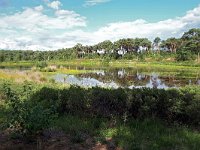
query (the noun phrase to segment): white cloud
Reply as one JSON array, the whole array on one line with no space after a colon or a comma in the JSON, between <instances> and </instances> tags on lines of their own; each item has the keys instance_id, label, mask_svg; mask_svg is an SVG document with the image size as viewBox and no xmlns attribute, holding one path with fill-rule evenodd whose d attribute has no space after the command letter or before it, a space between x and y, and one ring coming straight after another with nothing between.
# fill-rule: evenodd
<instances>
[{"instance_id":1,"label":"white cloud","mask_svg":"<svg viewBox=\"0 0 200 150\"><path fill-rule=\"evenodd\" d=\"M94 33L95 37L100 37L97 39L101 39L101 40L105 39L116 40L120 38L124 38L145 37L152 39L151 40L157 36L159 36L164 39L170 37L180 37L183 33L191 28L200 28L200 5L194 9L187 12L185 16L172 19L165 20L153 23L151 23L141 19L130 22L119 22L111 23L101 28L97 31Z\"/></svg>"},{"instance_id":2,"label":"white cloud","mask_svg":"<svg viewBox=\"0 0 200 150\"><path fill-rule=\"evenodd\" d=\"M85 1L84 6L93 6L101 3L105 3L110 1L112 0L86 0L86 3Z\"/></svg>"},{"instance_id":3,"label":"white cloud","mask_svg":"<svg viewBox=\"0 0 200 150\"><path fill-rule=\"evenodd\" d=\"M35 7L35 10L38 11L42 11L44 9L42 5Z\"/></svg>"},{"instance_id":4,"label":"white cloud","mask_svg":"<svg viewBox=\"0 0 200 150\"><path fill-rule=\"evenodd\" d=\"M60 43L60 41L64 43L58 36L64 32L67 32L77 27L86 27L86 18L80 15L73 11L65 10L55 10L54 15L50 16L46 15L43 6L39 6L32 8L25 8L23 11L15 13L11 15L6 15L4 14L0 15L0 49L34 49L32 50L39 49L55 49L59 47L56 43ZM54 39L55 41L51 40Z\"/></svg>"},{"instance_id":5,"label":"white cloud","mask_svg":"<svg viewBox=\"0 0 200 150\"><path fill-rule=\"evenodd\" d=\"M81 27L86 27L86 18L77 13L73 11L59 9L55 11L54 16L46 16L43 10L43 7L39 6L34 8L27 8L20 12L16 13L12 15L0 15L0 49L29 49L38 50L36 49L45 50L51 50L68 47L72 47L77 43L81 43L85 45L90 45L95 44L104 40L110 40L114 41L120 38L125 38L146 37L152 40L154 37L159 36L164 39L171 37L180 37L183 33L191 28L197 27L200 28L200 5L194 9L187 12L184 16L152 23L141 19L128 22L116 22L108 24L104 26L93 32L87 32Z\"/></svg>"},{"instance_id":6,"label":"white cloud","mask_svg":"<svg viewBox=\"0 0 200 150\"><path fill-rule=\"evenodd\" d=\"M49 7L57 10L61 7L59 6L63 6L62 5L60 1L54 1L50 3L48 3L48 5Z\"/></svg>"},{"instance_id":7,"label":"white cloud","mask_svg":"<svg viewBox=\"0 0 200 150\"><path fill-rule=\"evenodd\" d=\"M26 8L21 12L16 13L12 15L6 15L8 16L2 15L0 15L0 25L2 30L4 28L16 30L37 31L35 32L45 29L67 29L75 27L82 27L86 26L86 18L80 15L73 11L63 10L57 10L53 16L49 16L45 14L44 14L42 5L34 8Z\"/></svg>"}]
</instances>

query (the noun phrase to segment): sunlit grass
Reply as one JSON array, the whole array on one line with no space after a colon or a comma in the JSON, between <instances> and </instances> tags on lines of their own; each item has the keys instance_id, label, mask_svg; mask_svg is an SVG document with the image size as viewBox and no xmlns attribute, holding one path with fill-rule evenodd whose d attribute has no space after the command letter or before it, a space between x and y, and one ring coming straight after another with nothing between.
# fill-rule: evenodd
<instances>
[{"instance_id":1,"label":"sunlit grass","mask_svg":"<svg viewBox=\"0 0 200 150\"><path fill-rule=\"evenodd\" d=\"M133 60L110 60L108 64L105 66L103 65L102 60L98 59L74 59L76 60L63 61L59 62L55 61L53 62L49 62L49 64L54 64L66 66L77 66L94 67L115 68L128 68L126 67L133 68L144 68L153 69L166 70L164 69L173 70L186 70L190 69L191 71L195 71L200 70L200 65L193 62L186 62L188 63L178 62L141 62Z\"/></svg>"},{"instance_id":2,"label":"sunlit grass","mask_svg":"<svg viewBox=\"0 0 200 150\"><path fill-rule=\"evenodd\" d=\"M200 64L194 61L188 62L182 62L168 61L164 59L165 60L159 61L151 60L151 61L147 59L147 61L137 61L136 59L130 60L120 59L118 60L109 60L108 64L104 67L145 67L164 68L162 67L169 69L187 69L189 68L194 69L198 69L200 68ZM71 59L73 60L61 61L47 61L48 65L55 65L72 66L76 66L95 67L100 67L104 66L104 60L102 59ZM0 66L9 67L21 67L19 66L26 67L31 67L35 66L35 62L27 61L23 61L19 62L4 62L0 63Z\"/></svg>"},{"instance_id":3,"label":"sunlit grass","mask_svg":"<svg viewBox=\"0 0 200 150\"><path fill-rule=\"evenodd\" d=\"M2 62L0 63L0 67L18 67L22 66L23 67L30 67L34 65L35 65L35 63L30 61L21 61L17 62Z\"/></svg>"},{"instance_id":4,"label":"sunlit grass","mask_svg":"<svg viewBox=\"0 0 200 150\"><path fill-rule=\"evenodd\" d=\"M96 71L92 70L85 70L71 69L64 68L60 69L57 69L53 72L43 72L43 74L48 74L46 75L51 74L55 74L59 73L66 74L74 75L78 74L91 73Z\"/></svg>"},{"instance_id":5,"label":"sunlit grass","mask_svg":"<svg viewBox=\"0 0 200 150\"><path fill-rule=\"evenodd\" d=\"M30 81L41 82L45 82L46 80L46 79L41 73L37 72L26 71L12 70L0 70L0 79L12 80L17 82Z\"/></svg>"}]
</instances>

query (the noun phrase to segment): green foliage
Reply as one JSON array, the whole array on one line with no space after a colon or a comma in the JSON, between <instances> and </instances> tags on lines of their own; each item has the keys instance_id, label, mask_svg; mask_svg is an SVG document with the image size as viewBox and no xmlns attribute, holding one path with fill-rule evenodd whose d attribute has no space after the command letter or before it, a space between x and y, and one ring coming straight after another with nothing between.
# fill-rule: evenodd
<instances>
[{"instance_id":1,"label":"green foliage","mask_svg":"<svg viewBox=\"0 0 200 150\"><path fill-rule=\"evenodd\" d=\"M194 57L193 56L191 52L183 49L184 50L178 51L178 52L176 56L176 60L179 61L186 61L193 60Z\"/></svg>"},{"instance_id":2,"label":"green foliage","mask_svg":"<svg viewBox=\"0 0 200 150\"><path fill-rule=\"evenodd\" d=\"M102 61L102 65L105 66L109 66L110 60L110 58L109 57L105 57Z\"/></svg>"},{"instance_id":3,"label":"green foliage","mask_svg":"<svg viewBox=\"0 0 200 150\"><path fill-rule=\"evenodd\" d=\"M42 104L40 103L36 103L30 100L31 91L32 92L33 92L29 85L25 85L23 89L23 93L21 96L11 89L10 85L6 84L4 84L4 92L6 96L6 105L7 103L9 109L9 113L7 118L7 122L6 122L9 128L11 128L16 132L27 136L36 134L40 133L43 129L47 128L52 119L55 117L53 113L52 109L48 108L49 109L44 108Z\"/></svg>"},{"instance_id":4,"label":"green foliage","mask_svg":"<svg viewBox=\"0 0 200 150\"><path fill-rule=\"evenodd\" d=\"M31 135L39 133L44 129L48 127L57 114L62 115L68 114L73 115L92 117L98 118L99 117L105 117L109 119L119 118L125 122L134 118L140 119L151 118L158 118L166 121L170 123L177 122L199 127L200 121L200 91L198 87L192 87L179 90L175 89L167 90L143 88L141 89L104 89L96 87L95 88L83 89L79 87L60 88L51 85L39 87L35 85L27 82L21 86L18 86L14 91L12 86L8 84L4 84L3 91L4 95L6 95L6 103L9 109L9 113L7 117L7 124L20 134ZM94 126L98 127L98 120L96 124L94 121Z\"/></svg>"},{"instance_id":5,"label":"green foliage","mask_svg":"<svg viewBox=\"0 0 200 150\"><path fill-rule=\"evenodd\" d=\"M189 31L184 33L181 39L185 42L184 43L182 47L184 47L189 51L193 53L198 54L200 51L200 29L190 29Z\"/></svg>"},{"instance_id":6,"label":"green foliage","mask_svg":"<svg viewBox=\"0 0 200 150\"><path fill-rule=\"evenodd\" d=\"M128 60L132 60L136 58L137 58L135 54L130 54L128 53L124 55L123 58Z\"/></svg>"},{"instance_id":7,"label":"green foliage","mask_svg":"<svg viewBox=\"0 0 200 150\"><path fill-rule=\"evenodd\" d=\"M36 65L37 68L42 69L48 66L47 62L43 61L39 62L37 62Z\"/></svg>"},{"instance_id":8,"label":"green foliage","mask_svg":"<svg viewBox=\"0 0 200 150\"><path fill-rule=\"evenodd\" d=\"M96 88L94 88L90 90L87 92L91 93L89 98L90 98L91 103L90 105L93 113L99 116L106 116L108 117L121 115L122 116L126 111L126 102L127 96L123 90L122 89L112 90Z\"/></svg>"},{"instance_id":9,"label":"green foliage","mask_svg":"<svg viewBox=\"0 0 200 150\"><path fill-rule=\"evenodd\" d=\"M197 150L200 145L200 142L198 141L200 137L198 133L195 133L191 134L191 132L183 128L184 129L176 128L177 127L170 128L158 120L154 119L150 118L152 119L146 119L142 121L136 120L129 121L126 125L122 124L120 124L113 128L105 129L107 130L102 130L103 136L106 136L113 139L118 145L124 149L142 149L146 150L165 149L192 149Z\"/></svg>"},{"instance_id":10,"label":"green foliage","mask_svg":"<svg viewBox=\"0 0 200 150\"><path fill-rule=\"evenodd\" d=\"M189 126L199 127L200 123L200 87L186 87L182 89L173 89L167 90L143 88L141 89L103 89L98 87L86 89L74 86L67 88L56 87L55 84L41 85L37 85L27 82L19 86L18 84L6 82L0 89L3 94L1 95L7 95L5 99L8 110L4 113L0 113L0 123L2 123L2 119L8 123L8 127L12 128L15 133L19 133L26 138L30 136L32 138L48 128L62 129L69 135L72 143L84 143L88 137L93 136L95 140L99 142L110 143L107 139L112 139L116 145L124 149L161 149L165 148L170 149L180 148L191 149L198 149L200 145L199 141L200 139L199 133L185 129L182 125L181 129L177 123Z\"/></svg>"},{"instance_id":11,"label":"green foliage","mask_svg":"<svg viewBox=\"0 0 200 150\"><path fill-rule=\"evenodd\" d=\"M72 114L77 113L81 114L82 112L84 115L84 110L87 110L87 97L86 99L87 94L85 94L85 90L80 88L81 87L73 87L73 86L68 89L64 89L60 91L59 99L60 103L59 107L61 107L58 109L62 111L60 112L67 112Z\"/></svg>"},{"instance_id":12,"label":"green foliage","mask_svg":"<svg viewBox=\"0 0 200 150\"><path fill-rule=\"evenodd\" d=\"M138 60L140 61L144 61L145 59L145 54L141 53L139 53L138 56Z\"/></svg>"},{"instance_id":13,"label":"green foliage","mask_svg":"<svg viewBox=\"0 0 200 150\"><path fill-rule=\"evenodd\" d=\"M115 116L116 117L124 118L126 116L137 118L155 117L171 122L177 121L191 125L195 125L199 124L199 117L200 115L198 109L200 109L199 103L199 99L200 91L196 90L194 91L190 89L179 90L173 89L169 90L155 89L144 88L140 89L102 89L97 87L95 88L84 89L77 87L71 86L73 87L61 89L46 87L41 88L40 90L31 95L30 100L40 104L46 109L50 109L61 114L69 113L70 114L74 114L96 116L106 117L110 118Z\"/></svg>"},{"instance_id":14,"label":"green foliage","mask_svg":"<svg viewBox=\"0 0 200 150\"><path fill-rule=\"evenodd\" d=\"M161 41L160 37L156 37L154 40L154 43L157 44Z\"/></svg>"}]
</instances>

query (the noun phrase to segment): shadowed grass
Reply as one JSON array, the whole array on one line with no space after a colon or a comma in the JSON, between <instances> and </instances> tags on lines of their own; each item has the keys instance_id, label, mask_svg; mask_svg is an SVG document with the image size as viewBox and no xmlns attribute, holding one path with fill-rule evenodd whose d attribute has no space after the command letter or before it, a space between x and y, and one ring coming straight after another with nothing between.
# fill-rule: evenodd
<instances>
[{"instance_id":1,"label":"shadowed grass","mask_svg":"<svg viewBox=\"0 0 200 150\"><path fill-rule=\"evenodd\" d=\"M114 126L109 126L112 121L104 118L86 118L75 116L67 115L58 118L54 123L53 126L59 127L67 133L71 134L72 136L79 133L86 133L91 135L95 137L96 141L105 142L109 139L111 139L120 147L127 150L138 149L150 150L161 149L184 149L197 150L200 146L200 133L196 131L193 131L184 127L180 127L175 125L170 127L161 121L153 119L146 119L142 121L136 120L130 120L125 124L121 121L118 120Z\"/></svg>"}]
</instances>

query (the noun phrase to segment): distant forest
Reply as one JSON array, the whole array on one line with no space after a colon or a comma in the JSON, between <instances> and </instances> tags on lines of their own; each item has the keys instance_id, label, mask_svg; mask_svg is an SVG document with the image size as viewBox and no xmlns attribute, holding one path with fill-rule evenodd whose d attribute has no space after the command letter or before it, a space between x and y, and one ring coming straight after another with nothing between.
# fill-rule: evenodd
<instances>
[{"instance_id":1,"label":"distant forest","mask_svg":"<svg viewBox=\"0 0 200 150\"><path fill-rule=\"evenodd\" d=\"M184 58L186 57L189 59L192 55L196 55L200 53L200 29L191 29L183 34L181 38L169 38L165 40L162 40L157 36L152 43L148 38L137 38L133 39L133 38L122 39L112 42L108 40L104 41L92 46L84 46L79 43L71 48L65 48L54 51L44 51L22 50L0 50L0 62L17 61L40 61L59 60L63 60L79 58L88 58L92 59L99 58L106 58L117 59L121 58L130 59L134 58L135 56L156 53L161 53L164 55L171 54L184 56L183 60L188 60Z\"/></svg>"}]
</instances>

